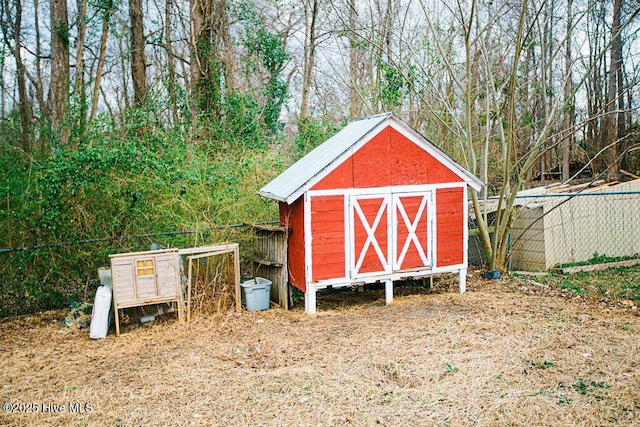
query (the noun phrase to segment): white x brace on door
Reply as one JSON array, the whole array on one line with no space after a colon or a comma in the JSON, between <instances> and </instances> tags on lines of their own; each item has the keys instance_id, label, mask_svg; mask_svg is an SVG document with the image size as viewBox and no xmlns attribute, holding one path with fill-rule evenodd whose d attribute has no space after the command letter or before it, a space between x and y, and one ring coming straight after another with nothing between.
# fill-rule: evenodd
<instances>
[{"instance_id":1,"label":"white x brace on door","mask_svg":"<svg viewBox=\"0 0 640 427\"><path fill-rule=\"evenodd\" d=\"M354 195L349 198L350 236L350 274L352 278L364 277L384 273L389 273L391 269L391 247L389 243L389 234L391 219L389 209L391 202L391 194L376 194L374 195Z\"/></svg>"},{"instance_id":2,"label":"white x brace on door","mask_svg":"<svg viewBox=\"0 0 640 427\"><path fill-rule=\"evenodd\" d=\"M433 206L432 192L423 192L421 193L405 193L393 194L393 231L392 235L393 241L393 271L416 269L422 269L432 266L432 254Z\"/></svg>"},{"instance_id":3,"label":"white x brace on door","mask_svg":"<svg viewBox=\"0 0 640 427\"><path fill-rule=\"evenodd\" d=\"M422 192L418 193L409 193L361 195L353 195L349 197L349 234L350 238L349 271L351 278L359 278L404 270L431 267L432 239L432 192Z\"/></svg>"}]
</instances>

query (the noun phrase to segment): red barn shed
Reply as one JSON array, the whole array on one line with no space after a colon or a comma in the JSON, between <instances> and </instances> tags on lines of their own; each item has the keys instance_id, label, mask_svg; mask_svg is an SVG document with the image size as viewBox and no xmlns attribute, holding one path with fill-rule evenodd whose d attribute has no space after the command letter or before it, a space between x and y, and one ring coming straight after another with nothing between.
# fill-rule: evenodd
<instances>
[{"instance_id":1,"label":"red barn shed","mask_svg":"<svg viewBox=\"0 0 640 427\"><path fill-rule=\"evenodd\" d=\"M467 267L467 185L479 191L484 184L406 123L390 112L352 122L335 135L305 156L260 190L259 194L279 201L281 225L289 228L288 249L289 282L305 293L305 311L312 314L316 309L316 291L329 286L336 287L384 281L387 304L393 299L393 281L410 277L415 278L449 272L459 273L460 292L464 293Z\"/></svg>"}]
</instances>

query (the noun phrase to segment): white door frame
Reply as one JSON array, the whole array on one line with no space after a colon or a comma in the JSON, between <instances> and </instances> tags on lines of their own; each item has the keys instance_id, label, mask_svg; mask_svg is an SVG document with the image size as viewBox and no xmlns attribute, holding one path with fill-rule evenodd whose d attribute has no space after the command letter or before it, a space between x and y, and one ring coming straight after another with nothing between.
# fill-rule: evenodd
<instances>
[{"instance_id":1,"label":"white door frame","mask_svg":"<svg viewBox=\"0 0 640 427\"><path fill-rule=\"evenodd\" d=\"M392 272L392 255L391 240L389 234L391 230L391 215L389 211L391 207L391 194L386 192L375 194L354 194L348 196L349 226L349 251L348 258L349 266L348 271L350 279L360 278L388 273ZM365 256L371 245L374 249L382 266L382 270L374 272L360 273L358 272L362 266ZM383 199L375 218L371 224L359 205L359 200L367 200L370 199ZM357 217L364 227L367 237L363 247L359 254L356 254L355 241L355 223ZM386 252L385 254L375 237L375 231L381 226L386 227L387 239Z\"/></svg>"},{"instance_id":2,"label":"white door frame","mask_svg":"<svg viewBox=\"0 0 640 427\"><path fill-rule=\"evenodd\" d=\"M435 208L433 191L409 191L395 193L387 192L372 194L356 194L348 195L348 211L349 217L348 236L349 240L348 267L348 277L352 279L363 278L400 271L400 267L412 244L416 247L424 265L416 268L424 269L433 267L433 253ZM365 256L372 246L382 266L381 271L361 273L359 271ZM369 199L383 199L374 219L370 222L360 207L359 201ZM414 218L410 218L405 209L401 199L409 197L422 197L417 214ZM367 237L362 249L356 255L355 238L355 229L356 219L364 226ZM422 246L416 231L419 219L424 216L425 210L427 224L426 249ZM386 219L387 250L385 254L375 236L375 230L384 225ZM409 234L399 254L397 233L400 220L407 227Z\"/></svg>"},{"instance_id":3,"label":"white door frame","mask_svg":"<svg viewBox=\"0 0 640 427\"><path fill-rule=\"evenodd\" d=\"M392 215L393 221L392 235L393 261L392 268L394 272L403 270L401 267L405 257L410 248L411 244L416 248L424 265L415 268L433 267L433 255L434 232L435 210L433 191L421 191L419 192L411 192L393 193L392 207L393 211ZM418 210L414 218L409 217L401 200L408 197L422 197ZM427 235L423 237L426 239L426 250L422 245L416 231L420 220L426 210L426 227ZM399 254L398 251L398 231L400 220L407 227L408 235Z\"/></svg>"}]
</instances>

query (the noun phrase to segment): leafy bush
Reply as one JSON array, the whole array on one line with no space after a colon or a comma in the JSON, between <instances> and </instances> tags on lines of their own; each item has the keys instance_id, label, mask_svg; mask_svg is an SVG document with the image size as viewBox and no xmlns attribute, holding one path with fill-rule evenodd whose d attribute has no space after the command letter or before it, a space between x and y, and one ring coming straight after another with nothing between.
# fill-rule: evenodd
<instances>
[{"instance_id":1,"label":"leafy bush","mask_svg":"<svg viewBox=\"0 0 640 427\"><path fill-rule=\"evenodd\" d=\"M147 250L152 241L166 247L186 247L225 241L236 241L246 246L252 243L248 230L241 227L224 228L225 224L277 220L277 204L257 196L257 191L285 166L270 150L274 140L258 128L248 127L250 113L234 115L233 121L196 130L200 139L191 139L192 131L168 132L152 122L154 112L145 111L130 114L142 127L128 123L121 125L99 121L83 133L83 141L73 141L67 147L37 161L29 161L9 145L0 145L0 166L5 171L0 177L0 194L4 202L0 211L0 248L31 247L23 250L5 250L0 252L0 316L62 307L72 300L91 301L98 278L96 269L109 264L109 254L128 251ZM237 110L247 107L249 100L239 98L229 100Z\"/></svg>"}]
</instances>

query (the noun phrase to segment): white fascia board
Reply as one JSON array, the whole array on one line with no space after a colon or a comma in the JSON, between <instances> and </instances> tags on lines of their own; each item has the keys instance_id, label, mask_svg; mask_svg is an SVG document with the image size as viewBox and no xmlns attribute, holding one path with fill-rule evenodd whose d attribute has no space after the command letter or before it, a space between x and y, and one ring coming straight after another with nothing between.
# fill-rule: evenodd
<instances>
[{"instance_id":1,"label":"white fascia board","mask_svg":"<svg viewBox=\"0 0 640 427\"><path fill-rule=\"evenodd\" d=\"M375 187L350 188L342 189L311 190L306 193L311 197L322 196L329 196L342 195L346 196L357 195L378 195L390 193L410 193L426 191L435 191L441 189L466 188L467 184L466 182L455 182L453 183L421 184L417 185L405 185L397 186Z\"/></svg>"},{"instance_id":2,"label":"white fascia board","mask_svg":"<svg viewBox=\"0 0 640 427\"><path fill-rule=\"evenodd\" d=\"M265 192L261 190L259 192L258 190L258 195L281 202L287 202L287 199L274 194L269 192ZM292 203L287 203L290 204Z\"/></svg>"}]
</instances>

